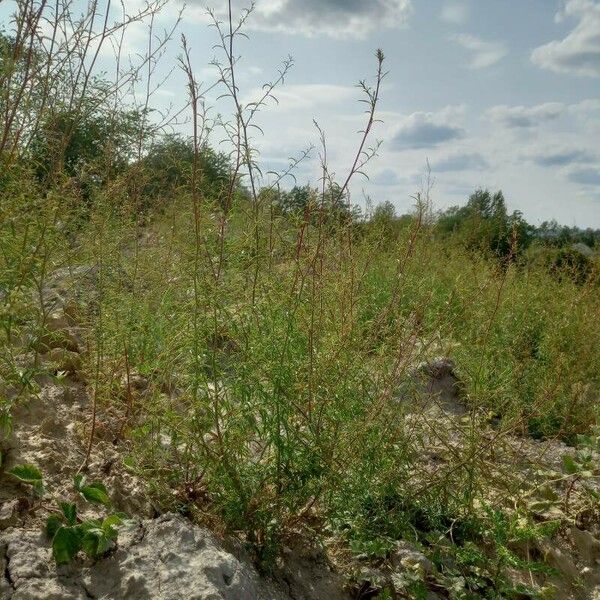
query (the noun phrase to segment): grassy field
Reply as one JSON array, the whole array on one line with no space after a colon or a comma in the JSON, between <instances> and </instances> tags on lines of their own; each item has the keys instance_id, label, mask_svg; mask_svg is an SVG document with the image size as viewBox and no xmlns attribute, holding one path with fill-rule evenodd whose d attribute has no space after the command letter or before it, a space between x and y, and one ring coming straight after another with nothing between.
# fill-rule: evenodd
<instances>
[{"instance_id":1,"label":"grassy field","mask_svg":"<svg viewBox=\"0 0 600 600\"><path fill-rule=\"evenodd\" d=\"M89 451L99 437L117 440L125 466L144 478L156 504L245 539L261 567L268 572L288 536L297 533L321 540L351 575L359 556L381 565L400 539L410 540L424 550L437 569L434 578L416 569L398 597L421 597L434 580L453 597L538 597L552 571L541 556L522 553L522 543L551 538L573 524L583 527L597 520L595 455L600 381L600 299L596 256L587 259L584 277L576 264L556 262L553 251L534 238L527 249L511 244L503 256L441 229L427 188L417 195L414 212L404 217L357 215L348 196L349 181L362 167L361 142L347 181L333 182L324 162L322 189L308 190L302 202L259 178L248 138L249 108L239 109L226 43L222 84L241 112L233 130L233 154L222 156L209 149L198 124L191 142L156 135L135 155L124 157L115 133L128 108L105 114L108 104L88 105L89 90L80 90L81 106L67 129L57 126L64 102L52 96L39 117L39 131L55 133L22 149L9 135L0 151L5 166L0 187L0 272L1 378L21 391L15 399L0 398L2 425L9 432L13 406L33 391L54 307L43 296L48 279L60 268L90 268L94 284L80 289L71 310L90 333L81 371L94 402L81 442ZM459 416L428 410L420 372L440 358L451 360ZM101 133L102 151L92 156L78 145L110 113L113 125ZM363 86L369 104L365 140L376 109L383 57L378 54L374 87ZM198 121L201 97L184 49L181 62L190 82L190 111ZM560 473L543 461L549 447L565 462ZM23 371L17 357L26 350L35 353L35 368ZM142 117L127 144L149 132L148 120ZM515 228L504 231L505 238L515 240ZM378 597L393 597L384 584ZM525 584L513 572L529 574ZM66 155L56 161L56 147Z\"/></svg>"}]
</instances>

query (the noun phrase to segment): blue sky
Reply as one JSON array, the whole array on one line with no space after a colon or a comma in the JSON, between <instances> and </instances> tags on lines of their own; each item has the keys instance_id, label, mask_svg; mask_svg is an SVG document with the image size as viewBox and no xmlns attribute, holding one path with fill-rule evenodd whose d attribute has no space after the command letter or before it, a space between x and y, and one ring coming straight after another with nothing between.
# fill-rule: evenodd
<instances>
[{"instance_id":1,"label":"blue sky","mask_svg":"<svg viewBox=\"0 0 600 600\"><path fill-rule=\"evenodd\" d=\"M379 114L384 122L375 129L375 136L383 141L378 157L368 166L369 181L358 177L352 186L353 200L360 204L367 194L375 204L389 199L401 213L410 209L429 162L435 182L431 198L437 208L464 203L469 193L478 186L504 190L509 208L521 210L534 224L553 217L563 224L600 227L600 0L259 0L245 28L251 39L240 41L239 84L243 100L251 101L259 92L261 83L271 80L283 58L292 54L296 65L277 94L280 102L262 111L258 118L265 134L255 138L266 170L285 167L287 159L318 139L312 120L316 119L327 134L332 168L342 179L347 170L364 116L356 81L374 75L376 47L384 50L388 75L383 88ZM188 37L194 67L199 78L210 82L215 76L209 64L214 55L215 31L208 26L205 3L193 0L186 6L180 31ZM180 106L185 96L183 75L176 70L154 95L153 104ZM298 169L298 179L316 184L319 176L317 152ZM133 28L126 38L129 51L144 51L146 30L141 24ZM156 23L167 29L182 6L171 0ZM155 80L172 66L179 50L177 37L163 59ZM214 96L215 111L229 114L232 108ZM222 0L207 0L218 13L226 7ZM130 11L141 4L141 0L125 0ZM240 0L233 0L236 12L245 4ZM179 129L189 131L185 123Z\"/></svg>"},{"instance_id":2,"label":"blue sky","mask_svg":"<svg viewBox=\"0 0 600 600\"><path fill-rule=\"evenodd\" d=\"M333 166L340 175L345 172L360 124L362 105L354 101L360 96L352 84L374 72L374 49L383 48L389 73L382 93L381 116L384 121L374 134L383 141L379 156L369 167L370 182L357 178L351 190L358 203L366 192L375 203L390 199L400 212L408 210L430 161L435 181L432 197L437 208L464 202L469 192L477 186L503 189L510 207L521 211L533 222L554 218L565 224L600 227L600 3L592 0L527 0L508 2L504 0L345 0L259 0L247 27L252 38L240 46L240 70L249 69L240 84L247 99L252 97L253 82L270 79L280 59L291 53L296 63L279 95L280 103L260 115L265 134L257 142L268 167L283 167L281 162L317 138L311 122L315 117L328 134ZM194 59L200 64L213 38L209 29L204 31L202 6L190 5L185 29L194 43ZM315 181L318 176L317 160L303 164L298 176Z\"/></svg>"}]
</instances>

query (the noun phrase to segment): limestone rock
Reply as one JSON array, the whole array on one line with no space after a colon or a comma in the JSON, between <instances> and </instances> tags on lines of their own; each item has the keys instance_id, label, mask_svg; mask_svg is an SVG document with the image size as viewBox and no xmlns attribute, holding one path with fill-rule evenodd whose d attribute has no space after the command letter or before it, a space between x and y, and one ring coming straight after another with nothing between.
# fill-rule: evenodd
<instances>
[{"instance_id":1,"label":"limestone rock","mask_svg":"<svg viewBox=\"0 0 600 600\"><path fill-rule=\"evenodd\" d=\"M589 531L581 530L576 527L570 527L570 536L584 561L591 565L596 565L600 564L600 541L592 535Z\"/></svg>"},{"instance_id":2,"label":"limestone rock","mask_svg":"<svg viewBox=\"0 0 600 600\"><path fill-rule=\"evenodd\" d=\"M64 371L72 375L78 374L82 367L82 361L80 356L78 353L62 348L52 348L45 356L46 359L55 366L57 370Z\"/></svg>"},{"instance_id":3,"label":"limestone rock","mask_svg":"<svg viewBox=\"0 0 600 600\"><path fill-rule=\"evenodd\" d=\"M316 544L312 543L302 536L289 539L284 549L274 573L274 577L284 589L288 590L291 597L295 599L307 599L347 600L352 597L344 589L344 578L332 569L323 548Z\"/></svg>"},{"instance_id":4,"label":"limestone rock","mask_svg":"<svg viewBox=\"0 0 600 600\"><path fill-rule=\"evenodd\" d=\"M43 533L35 531L11 530L0 536L0 560L4 561L4 578L0 586L6 600L77 600L85 598L108 598L118 600L290 600L290 596L259 576L252 566L224 550L212 534L176 515L168 514L152 521L144 521L121 532L118 547L115 552L93 564L79 560L71 565L56 567L51 558L49 544Z\"/></svg>"},{"instance_id":5,"label":"limestone rock","mask_svg":"<svg viewBox=\"0 0 600 600\"><path fill-rule=\"evenodd\" d=\"M391 565L396 569L401 569L419 573L421 576L431 575L435 570L434 564L413 546L407 542L398 542L395 550L390 557Z\"/></svg>"},{"instance_id":6,"label":"limestone rock","mask_svg":"<svg viewBox=\"0 0 600 600\"><path fill-rule=\"evenodd\" d=\"M0 505L0 530L3 530L15 525L18 519L18 515L19 501L15 499L4 503Z\"/></svg>"}]
</instances>

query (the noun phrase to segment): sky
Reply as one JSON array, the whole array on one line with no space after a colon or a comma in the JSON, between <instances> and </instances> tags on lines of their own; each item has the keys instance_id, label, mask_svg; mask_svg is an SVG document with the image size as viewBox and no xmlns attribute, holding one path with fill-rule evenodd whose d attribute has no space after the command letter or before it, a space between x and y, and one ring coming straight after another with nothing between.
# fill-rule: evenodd
<instances>
[{"instance_id":1,"label":"sky","mask_svg":"<svg viewBox=\"0 0 600 600\"><path fill-rule=\"evenodd\" d=\"M366 120L357 82L363 79L372 84L376 68L375 49L382 48L388 73L383 83L374 137L382 141L377 157L365 169L369 179L357 176L351 187L353 201L361 204L368 195L374 205L389 200L400 214L409 211L430 167L434 185L430 194L435 208L464 204L472 191L479 187L503 190L509 209L521 211L534 225L553 218L565 225L600 227L600 0L288 0L259 0L244 27L249 39L238 39L238 83L242 100L249 103L261 95L261 85L272 80L285 57L292 56L295 64L276 94L279 102L270 102L256 117L264 133L255 130L254 139L264 171L286 169L288 159L319 140L313 120L326 132L330 165L339 180L345 179ZM206 1L188 0L181 25L153 78L158 81L171 70L180 51L179 33L186 35L196 76L209 84L216 76L210 60L220 57L214 46L217 39L206 12ZM171 103L175 109L185 100L185 78L177 67L152 97L152 103L164 109ZM318 184L320 171L318 147L295 171L299 183ZM141 24L130 31L125 39L129 52L145 52L147 29ZM155 22L155 30L171 27L182 5L171 0ZM230 115L234 108L215 91L207 99L214 105L213 114ZM219 16L227 4L221 0L206 0ZM133 11L142 0L125 0L125 6ZM245 4L240 0L233 0L236 15ZM178 130L189 134L190 123L183 123Z\"/></svg>"}]
</instances>

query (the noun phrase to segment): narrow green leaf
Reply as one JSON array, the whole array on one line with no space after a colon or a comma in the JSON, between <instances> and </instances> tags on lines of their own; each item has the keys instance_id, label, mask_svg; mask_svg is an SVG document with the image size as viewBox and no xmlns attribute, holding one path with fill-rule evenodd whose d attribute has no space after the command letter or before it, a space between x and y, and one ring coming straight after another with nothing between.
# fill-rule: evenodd
<instances>
[{"instance_id":1,"label":"narrow green leaf","mask_svg":"<svg viewBox=\"0 0 600 600\"><path fill-rule=\"evenodd\" d=\"M9 412L8 407L2 407L0 410L0 432L5 436L9 436L12 431L13 422L11 413Z\"/></svg>"}]
</instances>

